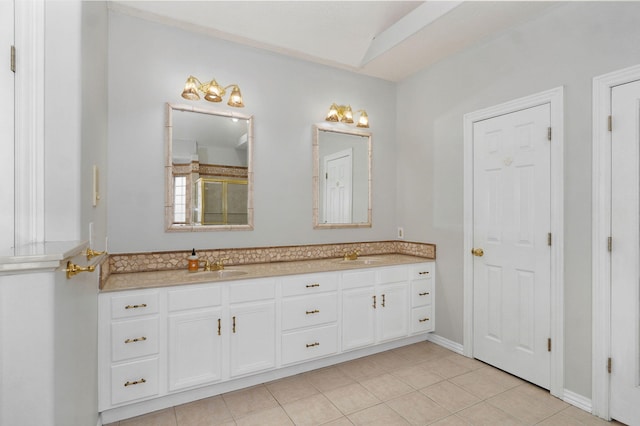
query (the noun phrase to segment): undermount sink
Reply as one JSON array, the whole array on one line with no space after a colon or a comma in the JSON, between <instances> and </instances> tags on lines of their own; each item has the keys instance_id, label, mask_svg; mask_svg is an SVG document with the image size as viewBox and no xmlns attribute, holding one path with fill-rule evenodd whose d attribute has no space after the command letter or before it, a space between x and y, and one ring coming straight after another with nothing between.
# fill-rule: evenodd
<instances>
[{"instance_id":1,"label":"undermount sink","mask_svg":"<svg viewBox=\"0 0 640 426\"><path fill-rule=\"evenodd\" d=\"M359 258L352 260L340 259L339 258L338 263L343 264L366 265L370 265L378 263L382 261L381 259L368 257L357 257Z\"/></svg>"},{"instance_id":2,"label":"undermount sink","mask_svg":"<svg viewBox=\"0 0 640 426\"><path fill-rule=\"evenodd\" d=\"M218 279L230 278L245 275L248 273L246 271L230 269L222 269L224 270L208 271L203 271L201 270L197 272L188 272L191 276L191 274L199 276L205 276L209 278Z\"/></svg>"}]
</instances>

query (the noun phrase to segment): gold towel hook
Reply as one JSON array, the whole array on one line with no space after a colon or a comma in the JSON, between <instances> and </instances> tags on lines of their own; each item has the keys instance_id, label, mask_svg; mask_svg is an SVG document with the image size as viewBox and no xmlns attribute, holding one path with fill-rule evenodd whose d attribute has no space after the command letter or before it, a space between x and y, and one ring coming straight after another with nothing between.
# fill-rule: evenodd
<instances>
[{"instance_id":1,"label":"gold towel hook","mask_svg":"<svg viewBox=\"0 0 640 426\"><path fill-rule=\"evenodd\" d=\"M86 267L82 267L73 263L69 260L67 263L67 268L65 269L67 278L69 279L74 276L81 272L94 272L95 270L95 265L91 265Z\"/></svg>"}]
</instances>

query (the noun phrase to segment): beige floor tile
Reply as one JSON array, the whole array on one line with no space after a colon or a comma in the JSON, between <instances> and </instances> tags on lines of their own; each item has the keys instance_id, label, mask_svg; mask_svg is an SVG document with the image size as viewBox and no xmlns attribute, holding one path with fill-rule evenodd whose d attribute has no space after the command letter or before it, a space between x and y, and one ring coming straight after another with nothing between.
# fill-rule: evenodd
<instances>
[{"instance_id":1,"label":"beige floor tile","mask_svg":"<svg viewBox=\"0 0 640 426\"><path fill-rule=\"evenodd\" d=\"M414 365L414 361L409 360L397 354L392 351L386 351L373 355L369 356L375 363L382 367L385 371L389 371L394 370L412 365Z\"/></svg>"},{"instance_id":2,"label":"beige floor tile","mask_svg":"<svg viewBox=\"0 0 640 426\"><path fill-rule=\"evenodd\" d=\"M520 379L509 380L503 377L501 372L494 373L492 367L484 367L450 379L451 382L482 399L486 399L494 396L523 383Z\"/></svg>"},{"instance_id":3,"label":"beige floor tile","mask_svg":"<svg viewBox=\"0 0 640 426\"><path fill-rule=\"evenodd\" d=\"M365 387L358 383L353 384L338 388L325 392L324 395L345 415L350 414L375 405L381 402L378 398L366 389Z\"/></svg>"},{"instance_id":4,"label":"beige floor tile","mask_svg":"<svg viewBox=\"0 0 640 426\"><path fill-rule=\"evenodd\" d=\"M217 426L233 420L232 416L221 396L216 396L180 405L175 407L175 412L177 420L178 426Z\"/></svg>"},{"instance_id":5,"label":"beige floor tile","mask_svg":"<svg viewBox=\"0 0 640 426\"><path fill-rule=\"evenodd\" d=\"M422 368L421 368L419 364L414 366L392 371L391 374L398 378L412 387L417 390L421 389L441 381L445 379L444 378L435 373Z\"/></svg>"},{"instance_id":6,"label":"beige floor tile","mask_svg":"<svg viewBox=\"0 0 640 426\"><path fill-rule=\"evenodd\" d=\"M354 425L379 426L396 426L411 425L405 419L385 404L379 404L377 405L355 413L348 416Z\"/></svg>"},{"instance_id":7,"label":"beige floor tile","mask_svg":"<svg viewBox=\"0 0 640 426\"><path fill-rule=\"evenodd\" d=\"M344 417L342 413L322 394L318 394L313 396L297 400L283 405L284 409L295 425L299 426L310 425L320 425Z\"/></svg>"},{"instance_id":8,"label":"beige floor tile","mask_svg":"<svg viewBox=\"0 0 640 426\"><path fill-rule=\"evenodd\" d=\"M434 372L439 375L447 379L467 373L473 370L465 367L460 364L455 362L447 357L442 357L436 359L425 362L420 364L420 367L429 371Z\"/></svg>"},{"instance_id":9,"label":"beige floor tile","mask_svg":"<svg viewBox=\"0 0 640 426\"><path fill-rule=\"evenodd\" d=\"M359 380L380 375L386 372L386 369L374 362L374 361L370 356L346 362L338 365L338 368L345 374L355 380Z\"/></svg>"},{"instance_id":10,"label":"beige floor tile","mask_svg":"<svg viewBox=\"0 0 640 426\"><path fill-rule=\"evenodd\" d=\"M319 391L306 379L304 375L297 375L290 378L283 379L265 384L267 388L280 404L282 404L317 394Z\"/></svg>"},{"instance_id":11,"label":"beige floor tile","mask_svg":"<svg viewBox=\"0 0 640 426\"><path fill-rule=\"evenodd\" d=\"M431 423L430 426L468 426L471 424L470 423L456 415L452 415L433 423Z\"/></svg>"},{"instance_id":12,"label":"beige floor tile","mask_svg":"<svg viewBox=\"0 0 640 426\"><path fill-rule=\"evenodd\" d=\"M119 426L177 426L176 416L173 408L170 408L125 420L119 421Z\"/></svg>"},{"instance_id":13,"label":"beige floor tile","mask_svg":"<svg viewBox=\"0 0 640 426\"><path fill-rule=\"evenodd\" d=\"M468 407L481 401L479 398L456 385L448 381L442 381L421 390L420 392L451 412L455 412Z\"/></svg>"},{"instance_id":14,"label":"beige floor tile","mask_svg":"<svg viewBox=\"0 0 640 426\"><path fill-rule=\"evenodd\" d=\"M485 402L482 402L459 412L455 414L475 426L481 426L511 425L523 425L520 421L501 410Z\"/></svg>"},{"instance_id":15,"label":"beige floor tile","mask_svg":"<svg viewBox=\"0 0 640 426\"><path fill-rule=\"evenodd\" d=\"M607 425L611 426L620 424L616 422L608 422L576 407L570 406L569 407L550 417L539 423L542 426L602 426Z\"/></svg>"},{"instance_id":16,"label":"beige floor tile","mask_svg":"<svg viewBox=\"0 0 640 426\"><path fill-rule=\"evenodd\" d=\"M317 370L304 374L304 377L315 387L322 392L330 390L350 384L355 383L355 380L346 375L337 367L329 367Z\"/></svg>"},{"instance_id":17,"label":"beige floor tile","mask_svg":"<svg viewBox=\"0 0 640 426\"><path fill-rule=\"evenodd\" d=\"M530 384L526 383L495 396L487 400L488 403L504 411L527 424L534 424L543 420L559 412L568 407L568 404L557 398L551 396L549 392Z\"/></svg>"},{"instance_id":18,"label":"beige floor tile","mask_svg":"<svg viewBox=\"0 0 640 426\"><path fill-rule=\"evenodd\" d=\"M471 358L457 354L453 353L445 357L448 359L468 369L473 370L488 366L488 365L476 359Z\"/></svg>"},{"instance_id":19,"label":"beige floor tile","mask_svg":"<svg viewBox=\"0 0 640 426\"><path fill-rule=\"evenodd\" d=\"M394 353L401 356L406 359L418 363L446 356L452 353L448 350L443 348L430 342L422 342L406 346L393 350Z\"/></svg>"},{"instance_id":20,"label":"beige floor tile","mask_svg":"<svg viewBox=\"0 0 640 426\"><path fill-rule=\"evenodd\" d=\"M323 424L322 426L353 426L353 423L346 417L342 417L340 418Z\"/></svg>"},{"instance_id":21,"label":"beige floor tile","mask_svg":"<svg viewBox=\"0 0 640 426\"><path fill-rule=\"evenodd\" d=\"M277 407L256 411L244 417L236 419L237 426L286 426L288 425L293 426L294 424L281 406Z\"/></svg>"},{"instance_id":22,"label":"beige floor tile","mask_svg":"<svg viewBox=\"0 0 640 426\"><path fill-rule=\"evenodd\" d=\"M413 388L396 377L390 374L383 374L379 376L360 381L360 384L382 401L389 400L414 391Z\"/></svg>"},{"instance_id":23,"label":"beige floor tile","mask_svg":"<svg viewBox=\"0 0 640 426\"><path fill-rule=\"evenodd\" d=\"M399 414L410 423L414 425L422 425L436 421L450 415L449 411L440 406L424 395L417 391L386 402L387 405Z\"/></svg>"},{"instance_id":24,"label":"beige floor tile","mask_svg":"<svg viewBox=\"0 0 640 426\"><path fill-rule=\"evenodd\" d=\"M222 396L229 410L234 418L242 417L254 411L261 410L278 406L278 403L265 386L262 385L228 393Z\"/></svg>"}]
</instances>

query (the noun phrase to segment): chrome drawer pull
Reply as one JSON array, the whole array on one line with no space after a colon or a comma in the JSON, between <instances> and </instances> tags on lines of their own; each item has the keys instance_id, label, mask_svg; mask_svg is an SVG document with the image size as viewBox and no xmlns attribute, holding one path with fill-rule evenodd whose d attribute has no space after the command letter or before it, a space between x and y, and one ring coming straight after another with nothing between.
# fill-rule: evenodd
<instances>
[{"instance_id":1,"label":"chrome drawer pull","mask_svg":"<svg viewBox=\"0 0 640 426\"><path fill-rule=\"evenodd\" d=\"M145 341L148 339L144 336L141 337L132 339L126 339L124 342L125 344L138 342Z\"/></svg>"},{"instance_id":2,"label":"chrome drawer pull","mask_svg":"<svg viewBox=\"0 0 640 426\"><path fill-rule=\"evenodd\" d=\"M146 380L143 378L139 379L141 380L134 381L132 382L128 381L123 385L126 387L134 385L146 383Z\"/></svg>"},{"instance_id":3,"label":"chrome drawer pull","mask_svg":"<svg viewBox=\"0 0 640 426\"><path fill-rule=\"evenodd\" d=\"M422 275L429 274L429 271L423 271L418 273L420 274L418 275Z\"/></svg>"},{"instance_id":4,"label":"chrome drawer pull","mask_svg":"<svg viewBox=\"0 0 640 426\"><path fill-rule=\"evenodd\" d=\"M307 349L308 348L318 346L321 344L318 342L316 342L311 344L306 344Z\"/></svg>"},{"instance_id":5,"label":"chrome drawer pull","mask_svg":"<svg viewBox=\"0 0 640 426\"><path fill-rule=\"evenodd\" d=\"M419 293L419 296L422 296L429 295L429 292L422 292L424 293Z\"/></svg>"},{"instance_id":6,"label":"chrome drawer pull","mask_svg":"<svg viewBox=\"0 0 640 426\"><path fill-rule=\"evenodd\" d=\"M314 283L312 284L307 284L306 287L307 288L319 287L321 285L318 283Z\"/></svg>"},{"instance_id":7,"label":"chrome drawer pull","mask_svg":"<svg viewBox=\"0 0 640 426\"><path fill-rule=\"evenodd\" d=\"M306 315L315 314L320 312L319 310L315 309L311 311L306 311Z\"/></svg>"},{"instance_id":8,"label":"chrome drawer pull","mask_svg":"<svg viewBox=\"0 0 640 426\"><path fill-rule=\"evenodd\" d=\"M425 322L429 320L429 318L422 318L424 319L419 319L419 322Z\"/></svg>"},{"instance_id":9,"label":"chrome drawer pull","mask_svg":"<svg viewBox=\"0 0 640 426\"><path fill-rule=\"evenodd\" d=\"M144 304L136 305L127 305L126 304L125 309L132 309L143 308L147 307L147 304L143 303Z\"/></svg>"}]
</instances>

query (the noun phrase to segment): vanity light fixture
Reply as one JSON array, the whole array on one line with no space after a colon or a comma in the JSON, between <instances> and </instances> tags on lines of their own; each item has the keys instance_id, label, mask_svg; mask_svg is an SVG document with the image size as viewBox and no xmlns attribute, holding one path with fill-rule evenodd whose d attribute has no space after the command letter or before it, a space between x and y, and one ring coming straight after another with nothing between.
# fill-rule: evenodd
<instances>
[{"instance_id":1,"label":"vanity light fixture","mask_svg":"<svg viewBox=\"0 0 640 426\"><path fill-rule=\"evenodd\" d=\"M202 83L196 78L190 75L186 82L182 93L182 97L189 100L200 100L200 93L204 94L204 99L211 102L221 102L226 93L227 89L232 88L227 105L234 107L244 107L243 101L239 86L237 84L233 84L223 87L218 84L214 78L208 82Z\"/></svg>"},{"instance_id":2,"label":"vanity light fixture","mask_svg":"<svg viewBox=\"0 0 640 426\"><path fill-rule=\"evenodd\" d=\"M335 122L340 122L349 124L353 124L354 122L352 109L350 105L338 105L333 103L330 107L327 115L325 119L326 121ZM365 110L356 111L361 113L356 126L363 128L369 128L369 123L368 116Z\"/></svg>"}]
</instances>

